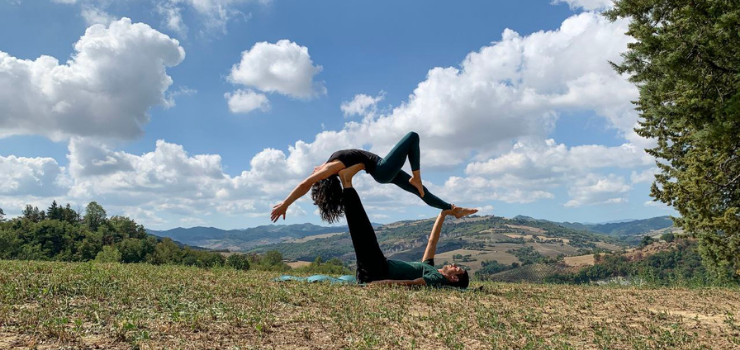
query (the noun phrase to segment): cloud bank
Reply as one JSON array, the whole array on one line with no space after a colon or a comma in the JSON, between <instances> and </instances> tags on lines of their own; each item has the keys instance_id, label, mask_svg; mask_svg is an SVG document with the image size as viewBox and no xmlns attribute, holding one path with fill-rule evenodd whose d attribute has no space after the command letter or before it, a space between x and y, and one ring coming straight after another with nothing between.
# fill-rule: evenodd
<instances>
[{"instance_id":1,"label":"cloud bank","mask_svg":"<svg viewBox=\"0 0 740 350\"><path fill-rule=\"evenodd\" d=\"M185 52L178 42L142 23L132 23L130 19L124 18L106 25L92 25L74 46L75 52L66 64L59 64L58 60L49 56L42 56L33 61L19 59L0 51L0 137L15 135L42 135L54 140L63 140L73 136L106 137L121 139L133 139L143 134L143 126L149 122L149 109L158 105L166 105L165 92L172 83L172 79L166 74L166 68L178 65L185 58Z\"/></svg>"}]
</instances>

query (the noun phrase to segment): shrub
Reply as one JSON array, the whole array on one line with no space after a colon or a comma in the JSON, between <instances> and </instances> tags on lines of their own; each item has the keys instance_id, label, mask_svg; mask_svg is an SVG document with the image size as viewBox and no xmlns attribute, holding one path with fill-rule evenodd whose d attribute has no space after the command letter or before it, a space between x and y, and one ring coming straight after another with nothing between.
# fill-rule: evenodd
<instances>
[{"instance_id":1,"label":"shrub","mask_svg":"<svg viewBox=\"0 0 740 350\"><path fill-rule=\"evenodd\" d=\"M661 239L667 242L673 242L675 238L674 234L671 232L670 232L663 234L661 237Z\"/></svg>"},{"instance_id":2,"label":"shrub","mask_svg":"<svg viewBox=\"0 0 740 350\"><path fill-rule=\"evenodd\" d=\"M250 266L247 255L243 254L231 254L226 260L226 266L228 266L238 270L249 270Z\"/></svg>"},{"instance_id":3,"label":"shrub","mask_svg":"<svg viewBox=\"0 0 740 350\"><path fill-rule=\"evenodd\" d=\"M114 262L121 262L122 257L120 252L115 248L111 246L104 246L102 250L96 255L95 260L97 262L107 263Z\"/></svg>"}]
</instances>

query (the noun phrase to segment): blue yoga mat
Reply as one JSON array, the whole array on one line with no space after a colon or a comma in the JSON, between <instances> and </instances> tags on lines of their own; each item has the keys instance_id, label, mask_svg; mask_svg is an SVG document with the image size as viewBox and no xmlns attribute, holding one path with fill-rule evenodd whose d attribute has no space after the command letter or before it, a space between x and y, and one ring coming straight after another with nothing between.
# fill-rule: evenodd
<instances>
[{"instance_id":1,"label":"blue yoga mat","mask_svg":"<svg viewBox=\"0 0 740 350\"><path fill-rule=\"evenodd\" d=\"M296 281L313 283L320 282L328 282L333 284L337 283L344 284L357 284L356 276L349 275L345 275L338 277L339 278L326 275L314 275L306 277L293 276L289 275L282 275L282 276L275 278L274 281L280 281L278 282L289 281Z\"/></svg>"},{"instance_id":2,"label":"blue yoga mat","mask_svg":"<svg viewBox=\"0 0 740 350\"><path fill-rule=\"evenodd\" d=\"M345 275L338 277L339 278L326 275L314 275L306 277L283 275L272 280L274 281L280 282L289 281L294 281L314 283L321 282L328 282L332 284L359 284L354 275ZM482 291L483 287L482 286L472 289L461 289L456 287L446 286L441 286L437 289L451 289L451 290L467 292L472 291Z\"/></svg>"}]
</instances>

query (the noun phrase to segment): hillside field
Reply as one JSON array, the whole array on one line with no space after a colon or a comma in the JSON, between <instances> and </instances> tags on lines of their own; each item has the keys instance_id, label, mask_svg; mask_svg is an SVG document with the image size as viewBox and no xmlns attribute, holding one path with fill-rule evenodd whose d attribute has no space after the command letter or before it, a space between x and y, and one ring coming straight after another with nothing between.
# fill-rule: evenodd
<instances>
[{"instance_id":1,"label":"hillside field","mask_svg":"<svg viewBox=\"0 0 740 350\"><path fill-rule=\"evenodd\" d=\"M55 349L59 348L152 349L158 348L279 349L367 349L388 348L419 349L645 349L660 348L683 349L728 349L740 347L740 294L737 289L711 288L700 289L512 284L474 282L472 287L482 287L481 291L382 288L270 281L277 275L263 272L138 264L118 264L0 261L0 349Z\"/></svg>"},{"instance_id":2,"label":"hillside field","mask_svg":"<svg viewBox=\"0 0 740 350\"><path fill-rule=\"evenodd\" d=\"M473 274L482 269L483 263L493 261L506 265L514 263L523 264L522 255L517 250L532 249L532 253L547 258L556 259L560 256L578 256L591 253L595 249L600 248L609 251L621 251L625 245L622 241L604 234L567 228L551 222L531 219L511 219L489 216L476 216L459 219L450 219L446 221L441 233L435 260L437 264L457 263L465 266ZM263 253L269 250L278 250L288 260L310 262L320 255L323 259L338 258L350 264L354 261L355 255L351 240L348 233L327 233L287 240L280 243L254 247L252 251ZM376 231L379 243L386 256L391 259L411 261L421 260L434 220L428 219L398 222L378 227ZM529 259L538 259L530 254Z\"/></svg>"}]
</instances>

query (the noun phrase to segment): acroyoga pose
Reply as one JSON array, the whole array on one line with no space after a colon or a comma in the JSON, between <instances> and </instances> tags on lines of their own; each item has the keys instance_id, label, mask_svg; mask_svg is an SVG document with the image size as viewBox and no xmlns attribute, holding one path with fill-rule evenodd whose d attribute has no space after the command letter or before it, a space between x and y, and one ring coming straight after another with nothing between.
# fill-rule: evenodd
<instances>
[{"instance_id":1,"label":"acroyoga pose","mask_svg":"<svg viewBox=\"0 0 740 350\"><path fill-rule=\"evenodd\" d=\"M343 202L350 234L356 254L357 266L356 276L360 283L392 285L423 286L437 287L446 286L458 287L463 289L468 288L469 278L467 271L456 265L446 265L439 269L434 267L434 257L442 226L447 215L452 215L452 209L443 210L438 216L429 237L427 246L421 262L410 262L386 259L378 243L376 235L359 197L351 182L352 176L361 169L356 165L339 172L343 188Z\"/></svg>"},{"instance_id":2,"label":"acroyoga pose","mask_svg":"<svg viewBox=\"0 0 740 350\"><path fill-rule=\"evenodd\" d=\"M337 174L342 170L357 165L359 170L363 169L379 183L393 183L403 189L420 197L424 202L433 207L443 210L450 210L452 215L458 218L476 213L477 209L458 207L444 201L432 194L422 184L420 170L420 160L419 137L416 132L409 132L388 154L384 159L373 153L356 149L341 150L333 153L325 163L314 168L314 172L297 186L284 201L274 206L271 215L271 219L274 223L282 216L284 220L288 208L293 202L307 193L311 188L313 201L318 207L322 219L330 223L337 221L343 215L344 209L342 203L342 189ZM406 173L402 168L408 156L413 176Z\"/></svg>"}]
</instances>

